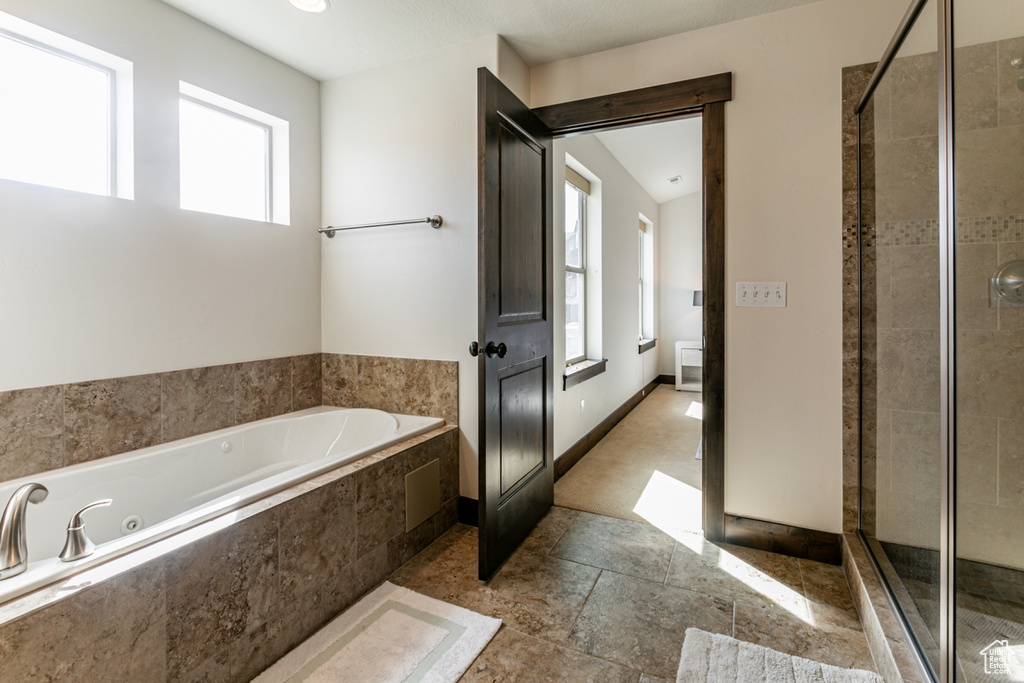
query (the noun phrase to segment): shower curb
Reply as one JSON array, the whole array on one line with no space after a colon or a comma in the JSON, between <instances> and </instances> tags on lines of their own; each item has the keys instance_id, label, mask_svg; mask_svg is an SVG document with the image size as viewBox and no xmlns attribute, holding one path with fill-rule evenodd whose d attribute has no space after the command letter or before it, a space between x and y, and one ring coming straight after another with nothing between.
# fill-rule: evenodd
<instances>
[{"instance_id":1,"label":"shower curb","mask_svg":"<svg viewBox=\"0 0 1024 683\"><path fill-rule=\"evenodd\" d=\"M844 533L842 538L843 568L849 584L869 648L877 670L887 683L923 683L927 680L919 671L878 578L860 538L853 533Z\"/></svg>"}]
</instances>

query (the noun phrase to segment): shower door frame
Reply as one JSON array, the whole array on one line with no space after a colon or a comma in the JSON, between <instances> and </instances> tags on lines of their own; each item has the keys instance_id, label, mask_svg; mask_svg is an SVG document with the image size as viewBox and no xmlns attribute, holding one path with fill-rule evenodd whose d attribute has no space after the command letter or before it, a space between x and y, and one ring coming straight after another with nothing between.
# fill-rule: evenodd
<instances>
[{"instance_id":1,"label":"shower door frame","mask_svg":"<svg viewBox=\"0 0 1024 683\"><path fill-rule=\"evenodd\" d=\"M953 0L912 0L898 28L874 70L856 107L857 120L858 226L857 235L858 269L858 412L860 428L863 434L863 398L864 376L863 349L863 236L861 146L861 115L927 3L935 1L937 16L939 182L940 348L940 603L938 683L953 683L956 670L956 611L955 588L956 540L956 424L955 233L955 141L953 77ZM863 460L861 456L858 460L858 535L870 559L920 671L930 680L936 680L916 638L907 624L907 620L863 531Z\"/></svg>"}]
</instances>

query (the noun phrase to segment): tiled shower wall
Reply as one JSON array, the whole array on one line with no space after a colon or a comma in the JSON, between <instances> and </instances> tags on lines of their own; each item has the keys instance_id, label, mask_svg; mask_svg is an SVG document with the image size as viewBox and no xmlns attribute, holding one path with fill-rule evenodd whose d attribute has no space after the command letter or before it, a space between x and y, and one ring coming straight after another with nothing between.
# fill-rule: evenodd
<instances>
[{"instance_id":1,"label":"tiled shower wall","mask_svg":"<svg viewBox=\"0 0 1024 683\"><path fill-rule=\"evenodd\" d=\"M397 413L442 417L451 425L458 424L457 362L330 354L312 354L28 389L0 392L0 482L320 405L375 408Z\"/></svg>"},{"instance_id":2,"label":"tiled shower wall","mask_svg":"<svg viewBox=\"0 0 1024 683\"><path fill-rule=\"evenodd\" d=\"M864 340L864 527L882 540L926 548L939 547L939 307L937 83L935 53L897 59L876 93L865 127L865 232L863 238ZM959 48L956 52L957 264L959 526L973 532L959 535L958 554L964 558L1019 567L1024 556L1024 540L1017 531L1024 526L1024 309L989 307L987 278L1005 261L1024 258L1024 94L1014 84L1020 72L1009 65L1011 58L1024 53L1024 38ZM845 527L855 528L856 448L856 120L851 111L871 65L844 71L844 417Z\"/></svg>"}]
</instances>

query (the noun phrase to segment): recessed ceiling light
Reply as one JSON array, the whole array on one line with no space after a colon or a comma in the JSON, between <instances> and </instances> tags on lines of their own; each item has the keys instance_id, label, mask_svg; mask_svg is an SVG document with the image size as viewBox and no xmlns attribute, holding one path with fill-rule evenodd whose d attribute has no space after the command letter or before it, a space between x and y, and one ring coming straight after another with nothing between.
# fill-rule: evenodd
<instances>
[{"instance_id":1,"label":"recessed ceiling light","mask_svg":"<svg viewBox=\"0 0 1024 683\"><path fill-rule=\"evenodd\" d=\"M326 11L329 7L329 0L289 0L290 4L301 10L314 13L320 13Z\"/></svg>"}]
</instances>

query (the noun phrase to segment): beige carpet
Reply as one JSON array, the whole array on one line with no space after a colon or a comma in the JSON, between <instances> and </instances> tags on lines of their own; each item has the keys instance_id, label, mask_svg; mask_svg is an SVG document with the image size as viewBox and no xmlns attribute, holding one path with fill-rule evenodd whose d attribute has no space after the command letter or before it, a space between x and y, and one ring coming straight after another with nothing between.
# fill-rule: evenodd
<instances>
[{"instance_id":1,"label":"beige carpet","mask_svg":"<svg viewBox=\"0 0 1024 683\"><path fill-rule=\"evenodd\" d=\"M700 393L678 392L670 385L660 385L629 414L555 485L555 505L630 520L650 523L668 531L701 532L701 461L694 458L701 438Z\"/></svg>"},{"instance_id":2,"label":"beige carpet","mask_svg":"<svg viewBox=\"0 0 1024 683\"><path fill-rule=\"evenodd\" d=\"M883 678L872 672L854 669L845 669L782 653L766 647L741 641L724 635L710 633L691 627L686 632L676 683L883 683Z\"/></svg>"}]
</instances>

